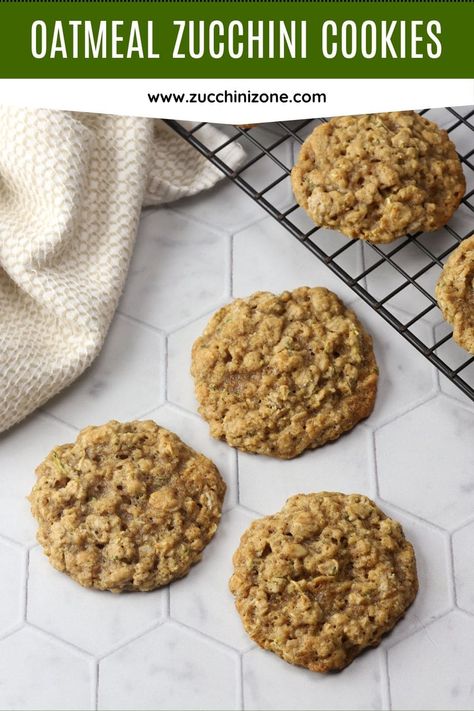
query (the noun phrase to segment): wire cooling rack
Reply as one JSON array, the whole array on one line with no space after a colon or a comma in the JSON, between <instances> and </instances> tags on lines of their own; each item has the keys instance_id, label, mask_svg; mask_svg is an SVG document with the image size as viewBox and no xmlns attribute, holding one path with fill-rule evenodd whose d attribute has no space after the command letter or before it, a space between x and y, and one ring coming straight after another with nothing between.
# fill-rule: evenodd
<instances>
[{"instance_id":1,"label":"wire cooling rack","mask_svg":"<svg viewBox=\"0 0 474 711\"><path fill-rule=\"evenodd\" d=\"M454 343L450 327L444 322L434 296L434 289L444 262L461 241L474 233L474 107L450 108L419 111L448 131L457 148L466 176L467 190L460 206L448 225L435 233L419 233L407 236L387 245L379 245L348 239L339 233L317 227L294 201L290 205L285 197L290 194L289 175L301 144L314 127L327 119L274 123L245 128L234 126L219 126L227 137L218 145L206 143L208 132L203 132L205 122L191 126L170 119L166 123L193 146L306 247L445 375L456 386L474 401L474 358ZM245 162L236 170L225 161L228 151L237 140L247 152Z\"/></svg>"}]
</instances>

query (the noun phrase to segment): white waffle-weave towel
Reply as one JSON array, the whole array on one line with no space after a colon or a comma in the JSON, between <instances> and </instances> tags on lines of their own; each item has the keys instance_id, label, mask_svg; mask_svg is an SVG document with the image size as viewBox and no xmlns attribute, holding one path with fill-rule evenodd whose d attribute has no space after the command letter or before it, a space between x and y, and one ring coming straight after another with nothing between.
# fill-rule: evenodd
<instances>
[{"instance_id":1,"label":"white waffle-weave towel","mask_svg":"<svg viewBox=\"0 0 474 711\"><path fill-rule=\"evenodd\" d=\"M122 290L135 238L141 204L159 204L196 193L215 184L222 176L208 161L161 122L150 119L0 107L0 431L9 428L68 385L88 367L100 351ZM221 143L223 135L211 126L200 131L200 138L208 145ZM222 158L236 167L242 156L242 149L231 143Z\"/></svg>"}]
</instances>

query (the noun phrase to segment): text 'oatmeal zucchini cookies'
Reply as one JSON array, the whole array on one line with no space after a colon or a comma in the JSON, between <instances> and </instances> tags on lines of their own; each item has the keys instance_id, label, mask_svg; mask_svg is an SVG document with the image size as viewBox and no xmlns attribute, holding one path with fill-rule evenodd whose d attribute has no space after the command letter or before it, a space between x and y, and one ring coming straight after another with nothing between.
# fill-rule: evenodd
<instances>
[{"instance_id":1,"label":"text 'oatmeal zucchini cookies'","mask_svg":"<svg viewBox=\"0 0 474 711\"><path fill-rule=\"evenodd\" d=\"M416 596L418 586L414 549L405 538L400 524L389 518L369 499L363 495L322 492L290 497L279 513L254 521L243 535L233 558L234 572L229 583L239 614L250 637L263 648L274 652L288 662L319 672L343 669L365 648L375 646L403 615Z\"/></svg>"},{"instance_id":2,"label":"text 'oatmeal zucchini cookies'","mask_svg":"<svg viewBox=\"0 0 474 711\"><path fill-rule=\"evenodd\" d=\"M465 179L456 150L447 133L432 122L412 111L408 111L333 118L327 123L317 126L303 144L291 175L292 185L296 199L317 225L338 230L350 238L358 238L374 242L389 242L408 233L437 230L448 221L458 206L465 191Z\"/></svg>"},{"instance_id":3,"label":"text 'oatmeal zucchini cookies'","mask_svg":"<svg viewBox=\"0 0 474 711\"><path fill-rule=\"evenodd\" d=\"M37 538L53 566L69 575L83 586L118 592L125 590L152 590L183 576L200 559L202 551L214 535L221 516L221 509L226 487L217 469L212 462L183 443L177 436L151 421L137 421L126 423L112 421L101 426L84 428L79 434L75 443L55 447L37 469L37 479L30 496L32 512L39 524Z\"/></svg>"},{"instance_id":4,"label":"text 'oatmeal zucchini cookies'","mask_svg":"<svg viewBox=\"0 0 474 711\"><path fill-rule=\"evenodd\" d=\"M371 338L365 331L352 311L346 308L336 295L324 288L303 287L277 295L267 292L258 292L246 298L236 300L220 309L211 319L203 333L193 344L191 367L200 414L209 422L211 435L241 450L287 459L297 456L308 448L315 448L337 438L371 413L375 400L378 374Z\"/></svg>"},{"instance_id":5,"label":"text 'oatmeal zucchini cookies'","mask_svg":"<svg viewBox=\"0 0 474 711\"><path fill-rule=\"evenodd\" d=\"M436 287L436 298L444 317L453 327L453 337L458 344L474 356L474 235L464 240L452 253L444 266L441 276Z\"/></svg>"}]
</instances>

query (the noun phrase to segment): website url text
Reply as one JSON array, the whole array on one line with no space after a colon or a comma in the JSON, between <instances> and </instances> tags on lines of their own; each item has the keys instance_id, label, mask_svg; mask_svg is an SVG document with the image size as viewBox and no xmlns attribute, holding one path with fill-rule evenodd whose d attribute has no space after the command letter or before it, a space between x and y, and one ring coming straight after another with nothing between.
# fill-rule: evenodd
<instances>
[{"instance_id":1,"label":"website url text","mask_svg":"<svg viewBox=\"0 0 474 711\"><path fill-rule=\"evenodd\" d=\"M233 104L237 103L250 104L285 104L289 103L308 104L324 104L327 100L325 92L296 92L290 95L284 92L242 92L225 90L216 92L189 92L177 93L173 92L163 93L148 93L148 99L150 103L157 104L183 103L190 104Z\"/></svg>"}]
</instances>

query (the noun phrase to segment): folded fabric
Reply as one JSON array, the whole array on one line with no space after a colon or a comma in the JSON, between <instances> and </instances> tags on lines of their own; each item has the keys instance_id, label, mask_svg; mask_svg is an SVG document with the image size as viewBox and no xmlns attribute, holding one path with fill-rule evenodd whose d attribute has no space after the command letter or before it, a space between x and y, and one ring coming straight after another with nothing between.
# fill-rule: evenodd
<instances>
[{"instance_id":1,"label":"folded fabric","mask_svg":"<svg viewBox=\"0 0 474 711\"><path fill-rule=\"evenodd\" d=\"M151 119L0 107L0 432L12 426L72 382L88 367L100 351L122 290L135 238L142 204L156 205L190 195L215 184L222 176L211 164L163 123ZM207 125L200 134L207 146L222 140L222 133ZM242 159L242 149L231 143L224 158L234 166Z\"/></svg>"}]
</instances>

